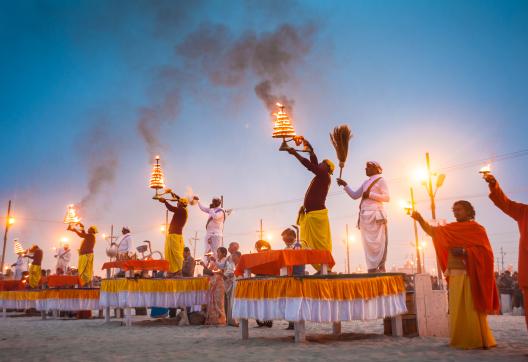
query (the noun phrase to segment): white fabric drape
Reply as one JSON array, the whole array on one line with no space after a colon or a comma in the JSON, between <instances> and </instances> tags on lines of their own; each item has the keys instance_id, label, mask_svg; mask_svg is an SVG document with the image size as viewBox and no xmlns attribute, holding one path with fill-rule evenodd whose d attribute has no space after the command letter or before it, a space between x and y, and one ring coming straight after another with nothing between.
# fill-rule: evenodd
<instances>
[{"instance_id":1,"label":"white fabric drape","mask_svg":"<svg viewBox=\"0 0 528 362\"><path fill-rule=\"evenodd\" d=\"M172 308L183 307L207 304L207 291L198 291L179 293L157 292L129 292L125 291L114 293L100 291L99 305L101 308L108 307L117 307L121 308L132 307L157 307Z\"/></svg>"},{"instance_id":2,"label":"white fabric drape","mask_svg":"<svg viewBox=\"0 0 528 362\"><path fill-rule=\"evenodd\" d=\"M237 318L267 320L276 320L326 322L331 322L357 320L366 320L377 319L396 316L407 312L405 300L406 292L399 294L374 298L369 300L359 299L342 301L334 300L325 300L301 298L253 299L235 299L233 307L233 317Z\"/></svg>"}]
</instances>

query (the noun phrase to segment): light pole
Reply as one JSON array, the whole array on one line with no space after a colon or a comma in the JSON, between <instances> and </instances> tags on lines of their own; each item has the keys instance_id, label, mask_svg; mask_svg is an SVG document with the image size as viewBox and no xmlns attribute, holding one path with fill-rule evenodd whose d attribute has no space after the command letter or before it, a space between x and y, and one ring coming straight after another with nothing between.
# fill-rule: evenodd
<instances>
[{"instance_id":1,"label":"light pole","mask_svg":"<svg viewBox=\"0 0 528 362\"><path fill-rule=\"evenodd\" d=\"M350 261L349 246L350 240L349 233L348 224L346 224L346 252L347 270L347 274L351 273L350 272Z\"/></svg>"},{"instance_id":2,"label":"light pole","mask_svg":"<svg viewBox=\"0 0 528 362\"><path fill-rule=\"evenodd\" d=\"M11 216L11 200L9 200L8 204L8 208L6 220L4 236L2 253L1 264L0 263L2 270L0 271L3 275L4 271L5 253L8 232L10 228L15 222L15 218Z\"/></svg>"},{"instance_id":3,"label":"light pole","mask_svg":"<svg viewBox=\"0 0 528 362\"><path fill-rule=\"evenodd\" d=\"M426 245L427 245L425 240L423 240L421 241L422 259L422 272L425 273L426 273L425 262L425 253Z\"/></svg>"},{"instance_id":4,"label":"light pole","mask_svg":"<svg viewBox=\"0 0 528 362\"><path fill-rule=\"evenodd\" d=\"M417 221L413 219L413 224L415 241L414 245L416 254L416 258L417 272L418 274L422 273L421 265L422 265L420 258L420 251L418 233ZM411 215L414 210L415 212L415 202L413 189L411 186L410 191L410 201L402 201L402 207L408 215Z\"/></svg>"},{"instance_id":5,"label":"light pole","mask_svg":"<svg viewBox=\"0 0 528 362\"><path fill-rule=\"evenodd\" d=\"M422 180L422 184L426 187L427 192L430 199L430 203L432 219L436 222L436 212L435 197L438 190L443 184L445 180L445 174L440 174L431 171L430 161L430 157L428 152L426 152L426 162L427 172L426 179ZM443 289L442 273L438 259L437 260L437 272L438 282L441 289ZM433 178L435 178L435 184L433 187Z\"/></svg>"}]
</instances>

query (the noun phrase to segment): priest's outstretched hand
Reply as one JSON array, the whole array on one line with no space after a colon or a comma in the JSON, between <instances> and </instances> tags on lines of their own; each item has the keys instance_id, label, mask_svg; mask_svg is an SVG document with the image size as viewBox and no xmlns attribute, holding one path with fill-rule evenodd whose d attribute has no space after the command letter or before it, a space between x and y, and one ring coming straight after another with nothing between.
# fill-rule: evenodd
<instances>
[{"instance_id":1,"label":"priest's outstretched hand","mask_svg":"<svg viewBox=\"0 0 528 362\"><path fill-rule=\"evenodd\" d=\"M340 178L336 178L338 179L336 180L338 185L341 186L345 187L347 186L347 182L344 180Z\"/></svg>"}]
</instances>

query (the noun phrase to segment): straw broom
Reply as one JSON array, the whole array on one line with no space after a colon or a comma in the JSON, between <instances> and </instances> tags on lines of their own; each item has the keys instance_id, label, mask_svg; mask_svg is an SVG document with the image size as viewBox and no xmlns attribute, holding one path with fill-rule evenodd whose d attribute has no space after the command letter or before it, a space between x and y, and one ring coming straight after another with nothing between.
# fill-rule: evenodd
<instances>
[{"instance_id":1,"label":"straw broom","mask_svg":"<svg viewBox=\"0 0 528 362\"><path fill-rule=\"evenodd\" d=\"M351 129L346 125L341 125L334 128L333 133L330 133L330 138L333 145L336 151L336 154L339 161L339 165L340 169L339 178L341 178L343 168L344 168L348 153L348 148L349 142L352 137Z\"/></svg>"}]
</instances>

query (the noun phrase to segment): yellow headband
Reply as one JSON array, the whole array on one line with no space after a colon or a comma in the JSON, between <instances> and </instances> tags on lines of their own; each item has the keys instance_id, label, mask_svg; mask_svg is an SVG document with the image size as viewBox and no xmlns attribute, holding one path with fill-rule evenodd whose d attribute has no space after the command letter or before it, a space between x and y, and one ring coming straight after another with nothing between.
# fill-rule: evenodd
<instances>
[{"instance_id":1,"label":"yellow headband","mask_svg":"<svg viewBox=\"0 0 528 362\"><path fill-rule=\"evenodd\" d=\"M92 229L94 233L98 233L98 228L94 225L93 225L88 228L91 229Z\"/></svg>"},{"instance_id":2,"label":"yellow headband","mask_svg":"<svg viewBox=\"0 0 528 362\"><path fill-rule=\"evenodd\" d=\"M330 170L330 174L333 174L335 167L334 163L331 161L327 159L323 160L323 162L325 162L328 166Z\"/></svg>"},{"instance_id":3,"label":"yellow headband","mask_svg":"<svg viewBox=\"0 0 528 362\"><path fill-rule=\"evenodd\" d=\"M190 201L186 198L179 198L178 202L179 202L187 206L189 202Z\"/></svg>"}]
</instances>

